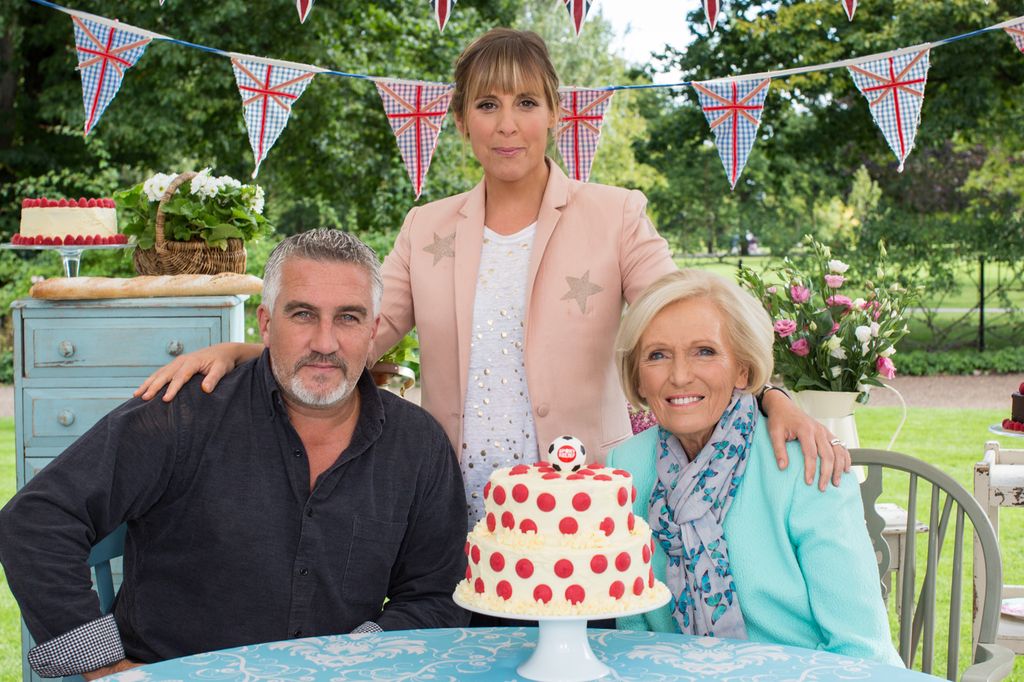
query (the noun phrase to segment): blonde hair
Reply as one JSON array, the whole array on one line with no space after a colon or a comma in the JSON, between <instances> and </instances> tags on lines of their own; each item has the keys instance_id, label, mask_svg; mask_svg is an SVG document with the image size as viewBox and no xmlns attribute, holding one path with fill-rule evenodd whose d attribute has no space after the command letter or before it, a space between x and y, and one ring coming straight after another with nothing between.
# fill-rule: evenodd
<instances>
[{"instance_id":1,"label":"blonde hair","mask_svg":"<svg viewBox=\"0 0 1024 682\"><path fill-rule=\"evenodd\" d=\"M753 296L734 282L710 272L692 269L683 269L664 276L653 283L629 307L621 322L615 342L616 361L621 385L627 398L634 406L647 408L646 402L639 394L639 344L642 336L656 315L672 304L694 298L706 298L715 305L723 317L727 340L739 364L748 370L747 391L765 384L773 372L773 329L770 316Z\"/></svg>"},{"instance_id":2,"label":"blonde hair","mask_svg":"<svg viewBox=\"0 0 1024 682\"><path fill-rule=\"evenodd\" d=\"M452 97L451 108L458 119L465 121L471 102L484 92L518 93L535 81L542 87L544 100L555 116L559 110L558 78L545 43L537 33L504 28L495 28L480 36L464 50L455 63L455 86Z\"/></svg>"}]
</instances>

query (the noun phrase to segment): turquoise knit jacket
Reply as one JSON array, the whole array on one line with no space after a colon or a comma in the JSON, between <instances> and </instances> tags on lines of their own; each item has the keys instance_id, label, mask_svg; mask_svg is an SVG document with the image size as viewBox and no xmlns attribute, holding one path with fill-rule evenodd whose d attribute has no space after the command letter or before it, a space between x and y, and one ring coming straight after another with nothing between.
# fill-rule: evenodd
<instances>
[{"instance_id":1,"label":"turquoise knit jacket","mask_svg":"<svg viewBox=\"0 0 1024 682\"><path fill-rule=\"evenodd\" d=\"M740 486L724 520L724 532L736 588L749 639L816 649L903 666L893 645L881 594L878 568L865 525L858 481L852 473L844 475L839 489L831 486L825 493L804 483L804 458L797 442L788 445L790 463L786 470L778 470L767 428L767 419L762 417L756 426L750 456ZM648 504L656 479L655 460L658 443L658 428L650 428L611 451L608 464L631 472L638 492L633 512L645 520L648 516ZM645 614L618 619L618 629L676 632L668 605ZM667 559L663 549L657 545L652 562L656 577L664 582Z\"/></svg>"}]
</instances>

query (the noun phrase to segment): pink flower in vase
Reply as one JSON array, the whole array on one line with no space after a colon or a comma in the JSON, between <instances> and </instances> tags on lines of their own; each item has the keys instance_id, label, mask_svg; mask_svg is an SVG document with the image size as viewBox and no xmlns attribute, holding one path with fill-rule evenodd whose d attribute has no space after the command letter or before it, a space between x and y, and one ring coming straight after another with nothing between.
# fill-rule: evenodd
<instances>
[{"instance_id":1,"label":"pink flower in vase","mask_svg":"<svg viewBox=\"0 0 1024 682\"><path fill-rule=\"evenodd\" d=\"M773 326L775 331L780 337L784 338L792 334L796 330L797 326L796 322L788 319L780 319L775 322Z\"/></svg>"},{"instance_id":2,"label":"pink flower in vase","mask_svg":"<svg viewBox=\"0 0 1024 682\"><path fill-rule=\"evenodd\" d=\"M790 288L790 296L794 303L801 304L807 302L810 297L810 290L805 287L797 285L792 285Z\"/></svg>"},{"instance_id":3,"label":"pink flower in vase","mask_svg":"<svg viewBox=\"0 0 1024 682\"><path fill-rule=\"evenodd\" d=\"M881 375L887 379L893 379L896 373L896 369L894 364L889 357L878 357L876 363L876 368Z\"/></svg>"},{"instance_id":4,"label":"pink flower in vase","mask_svg":"<svg viewBox=\"0 0 1024 682\"><path fill-rule=\"evenodd\" d=\"M804 357L808 355L810 351L810 347L807 339L802 338L790 344L790 351L799 356Z\"/></svg>"}]
</instances>

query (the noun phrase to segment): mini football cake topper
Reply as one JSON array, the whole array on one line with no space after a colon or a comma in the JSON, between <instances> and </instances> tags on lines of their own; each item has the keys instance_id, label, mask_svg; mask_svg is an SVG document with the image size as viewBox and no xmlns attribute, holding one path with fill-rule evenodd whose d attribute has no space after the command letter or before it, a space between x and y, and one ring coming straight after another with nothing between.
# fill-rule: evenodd
<instances>
[{"instance_id":1,"label":"mini football cake topper","mask_svg":"<svg viewBox=\"0 0 1024 682\"><path fill-rule=\"evenodd\" d=\"M547 456L547 460L556 471L578 471L586 462L586 453L584 445L578 438L568 435L563 435L553 440L549 446Z\"/></svg>"}]
</instances>

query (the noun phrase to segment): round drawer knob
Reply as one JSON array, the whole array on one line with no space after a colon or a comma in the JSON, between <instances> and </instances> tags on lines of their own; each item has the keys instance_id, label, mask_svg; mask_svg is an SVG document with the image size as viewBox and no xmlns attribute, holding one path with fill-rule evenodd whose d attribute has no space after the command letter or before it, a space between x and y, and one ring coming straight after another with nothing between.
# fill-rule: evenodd
<instances>
[{"instance_id":1,"label":"round drawer knob","mask_svg":"<svg viewBox=\"0 0 1024 682\"><path fill-rule=\"evenodd\" d=\"M75 420L75 415L71 410L65 409L59 412L57 417L57 421L63 426L68 427L72 425Z\"/></svg>"},{"instance_id":2,"label":"round drawer knob","mask_svg":"<svg viewBox=\"0 0 1024 682\"><path fill-rule=\"evenodd\" d=\"M167 353L172 356L177 356L181 354L184 350L184 344L179 340L173 340L168 343L167 348Z\"/></svg>"},{"instance_id":3,"label":"round drawer knob","mask_svg":"<svg viewBox=\"0 0 1024 682\"><path fill-rule=\"evenodd\" d=\"M65 340L58 343L58 351L60 355L66 358L70 358L75 354L76 350L75 345L71 341Z\"/></svg>"}]
</instances>

